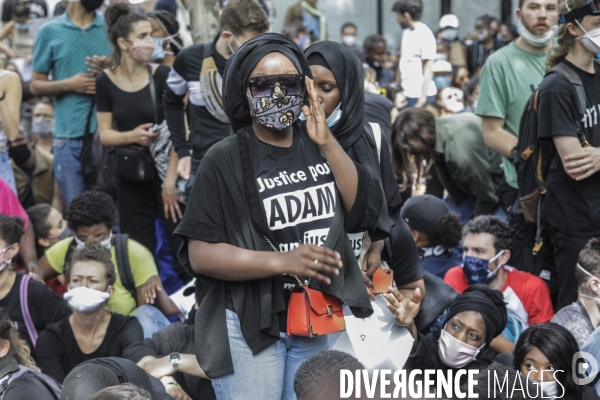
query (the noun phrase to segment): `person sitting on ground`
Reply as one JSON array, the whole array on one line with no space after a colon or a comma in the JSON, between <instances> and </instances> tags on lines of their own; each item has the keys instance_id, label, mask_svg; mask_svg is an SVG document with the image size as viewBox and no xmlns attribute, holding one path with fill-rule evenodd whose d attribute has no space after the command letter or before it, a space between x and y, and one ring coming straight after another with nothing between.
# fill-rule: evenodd
<instances>
[{"instance_id":1,"label":"person sitting on ground","mask_svg":"<svg viewBox=\"0 0 600 400\"><path fill-rule=\"evenodd\" d=\"M42 98L35 105L31 117L31 134L38 136L37 146L49 153L52 153L53 134L54 126L54 105L51 99L46 98Z\"/></svg>"},{"instance_id":2,"label":"person sitting on ground","mask_svg":"<svg viewBox=\"0 0 600 400\"><path fill-rule=\"evenodd\" d=\"M148 373L161 381L165 387L166 391L175 398L179 396L188 396L193 400L216 400L216 396L211 382L199 365L195 353L195 332L194 323L197 307L197 302L188 315L187 321L175 323L161 329L150 338L146 339L142 342L137 343L127 350L125 357L134 361ZM194 286L185 291L187 295L194 293Z\"/></svg>"},{"instance_id":3,"label":"person sitting on ground","mask_svg":"<svg viewBox=\"0 0 600 400\"><path fill-rule=\"evenodd\" d=\"M20 336L30 348L34 360L36 356L35 350L38 334L50 324L61 320L70 315L71 311L65 302L42 283L32 280L27 275L17 274L13 268L12 260L19 252L19 241L23 234L24 222L20 217L10 217L0 213L0 306L6 312Z\"/></svg>"},{"instance_id":4,"label":"person sitting on ground","mask_svg":"<svg viewBox=\"0 0 600 400\"><path fill-rule=\"evenodd\" d=\"M460 246L462 225L457 214L451 213L446 204L440 198L430 195L412 197L406 201L401 210L401 217L407 223L420 254L423 265L426 271L443 279L448 269L462 264L462 250Z\"/></svg>"},{"instance_id":5,"label":"person sitting on ground","mask_svg":"<svg viewBox=\"0 0 600 400\"><path fill-rule=\"evenodd\" d=\"M61 393L60 385L48 376L41 373L30 353L30 349L26 342L20 338L18 333L6 312L0 308L0 379L3 383L0 389L0 394L3 400L22 400L26 399L45 400L58 400Z\"/></svg>"},{"instance_id":6,"label":"person sitting on ground","mask_svg":"<svg viewBox=\"0 0 600 400\"><path fill-rule=\"evenodd\" d=\"M408 109L399 114L393 129L392 144L396 174L401 180L401 190L405 190L411 186L414 180L419 183L422 177L431 175L430 181L427 185L427 193L442 198L445 189L449 192L445 201L451 211L460 214L463 225L474 216L490 214L503 215L503 211L499 204L497 181L500 173L500 157L485 145L482 135L480 118L470 113L435 118L428 110ZM455 90L446 88L440 92L444 95L449 90Z\"/></svg>"},{"instance_id":7,"label":"person sitting on ground","mask_svg":"<svg viewBox=\"0 0 600 400\"><path fill-rule=\"evenodd\" d=\"M95 395L91 400L153 400L152 395L147 391L136 386L132 384L123 384L114 386L102 390Z\"/></svg>"},{"instance_id":8,"label":"person sitting on ground","mask_svg":"<svg viewBox=\"0 0 600 400\"><path fill-rule=\"evenodd\" d=\"M437 382L437 374L452 371L452 377L459 370L480 370L490 365L497 353L489 346L493 339L502 333L507 323L507 312L502 293L483 285L475 285L468 288L458 297L451 304L446 323L443 329L439 327L425 336L418 333L415 323L415 319L419 311L421 298L420 292L416 291L411 299L406 298L396 290L383 296L389 301L388 308L394 315L395 322L401 326L407 327L415 340L410 354L405 366L406 370L418 369L422 370L433 369L437 370L436 375L431 378Z\"/></svg>"},{"instance_id":9,"label":"person sitting on ground","mask_svg":"<svg viewBox=\"0 0 600 400\"><path fill-rule=\"evenodd\" d=\"M542 279L529 273L517 270L507 264L511 254L512 231L506 223L494 216L479 216L467 223L463 229L463 241L464 255L462 265L450 269L445 276L445 281L457 291L461 293L471 285L484 284L503 293L506 302L509 315L509 321L502 337L497 338L492 345L497 352L512 352L514 345L522 332L530 326L535 324L548 322L554 315L548 286Z\"/></svg>"},{"instance_id":10,"label":"person sitting on ground","mask_svg":"<svg viewBox=\"0 0 600 400\"><path fill-rule=\"evenodd\" d=\"M63 218L63 214L49 204L38 204L27 209L26 211L34 230L36 241L36 250L38 258L43 257L46 250L63 239L73 236L73 232L68 226L67 221Z\"/></svg>"},{"instance_id":11,"label":"person sitting on ground","mask_svg":"<svg viewBox=\"0 0 600 400\"><path fill-rule=\"evenodd\" d=\"M560 325L568 329L574 336L580 348L600 324L600 304L597 299L600 299L600 238L592 238L579 253L577 268L575 272L578 283L578 297L577 301L568 306L564 307L558 311L551 321Z\"/></svg>"},{"instance_id":12,"label":"person sitting on ground","mask_svg":"<svg viewBox=\"0 0 600 400\"><path fill-rule=\"evenodd\" d=\"M524 331L517 342L514 354L513 367L522 373L527 379L537 384L539 390L543 390L544 395L539 398L545 398L569 400L596 400L600 398L594 389L590 386L580 384L575 378L585 366L581 363L582 357L575 357L579 352L579 347L574 337L569 330L557 324L551 322L544 324L537 324Z\"/></svg>"},{"instance_id":13,"label":"person sitting on ground","mask_svg":"<svg viewBox=\"0 0 600 400\"><path fill-rule=\"evenodd\" d=\"M110 250L112 263L117 267L116 281L114 285L114 295L107 301L107 311L124 315L135 315L140 321L144 330L144 336L149 337L161 327L168 325L168 320L163 316L178 314L179 310L170 300L163 288L152 253L140 244L132 239L127 239L126 245L131 277L134 284L125 286L123 282L123 276L127 276L126 265L122 265L117 258L119 241L111 232L116 220L115 208L112 198L107 194L96 191L89 191L81 194L72 201L67 213L67 220L75 235L59 242L47 250L40 262L46 280L62 273L68 260L69 255L76 248L83 248L86 240L93 237L101 241L102 245Z\"/></svg>"},{"instance_id":14,"label":"person sitting on ground","mask_svg":"<svg viewBox=\"0 0 600 400\"><path fill-rule=\"evenodd\" d=\"M38 363L42 371L62 383L66 375L78 364L91 359L105 357L122 357L127 348L143 340L142 327L136 318L110 313L104 308L105 304L115 293L116 274L110 253L97 238L89 238L84 247L74 251L70 261L66 264L64 273L69 285L69 291L63 295L73 309L72 315L46 327L38 339Z\"/></svg>"},{"instance_id":15,"label":"person sitting on ground","mask_svg":"<svg viewBox=\"0 0 600 400\"><path fill-rule=\"evenodd\" d=\"M327 350L314 355L304 362L298 369L294 377L294 391L298 400L326 400L340 398L340 371L344 370L348 370L352 372L365 369L364 365L356 358L346 353L334 350Z\"/></svg>"},{"instance_id":16,"label":"person sitting on ground","mask_svg":"<svg viewBox=\"0 0 600 400\"><path fill-rule=\"evenodd\" d=\"M75 400L84 399L86 400L91 399L100 392L106 389L125 384L131 384L149 393L152 400L173 400L173 397L165 392L163 385L155 378L148 374L141 368L129 360L117 357L106 357L88 360L75 367L66 377L64 381L62 393L62 398ZM189 400L189 397L176 397L175 400ZM132 400L142 400L135 398L128 398L126 397L117 399Z\"/></svg>"}]
</instances>

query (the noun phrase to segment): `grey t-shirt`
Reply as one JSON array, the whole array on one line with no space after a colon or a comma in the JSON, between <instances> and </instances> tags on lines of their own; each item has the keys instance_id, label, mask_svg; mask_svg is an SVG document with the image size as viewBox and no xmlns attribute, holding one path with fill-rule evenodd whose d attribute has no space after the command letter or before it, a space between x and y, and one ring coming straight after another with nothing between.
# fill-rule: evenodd
<instances>
[{"instance_id":1,"label":"grey t-shirt","mask_svg":"<svg viewBox=\"0 0 600 400\"><path fill-rule=\"evenodd\" d=\"M570 331L576 339L580 348L585 343L589 336L593 333L594 329L589 316L582 303L579 300L574 303L559 310L552 319L551 321L564 327Z\"/></svg>"}]
</instances>

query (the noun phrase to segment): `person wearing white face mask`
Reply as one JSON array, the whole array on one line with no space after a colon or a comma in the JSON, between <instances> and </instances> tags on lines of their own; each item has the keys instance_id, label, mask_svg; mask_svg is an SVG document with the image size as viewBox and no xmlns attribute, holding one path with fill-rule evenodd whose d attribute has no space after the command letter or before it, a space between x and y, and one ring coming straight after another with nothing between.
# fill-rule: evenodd
<instances>
[{"instance_id":1,"label":"person wearing white face mask","mask_svg":"<svg viewBox=\"0 0 600 400\"><path fill-rule=\"evenodd\" d=\"M511 263L516 268L538 274L542 268L533 263L532 250L535 243L535 226L526 222L520 210L517 176L512 157L512 152L518 141L520 120L527 101L533 92L540 84L545 74L548 55L556 41L549 33L559 20L558 0L519 0L516 17L521 21L523 28L519 37L490 56L483 67L479 82L480 88L475 113L482 117L483 135L486 145L502 156L503 181L500 187L500 197L503 208L507 210L514 205L513 210L518 210L509 216L511 228L515 231L516 238Z\"/></svg>"},{"instance_id":2,"label":"person wearing white face mask","mask_svg":"<svg viewBox=\"0 0 600 400\"><path fill-rule=\"evenodd\" d=\"M347 22L342 25L340 37L342 44L349 49L354 53L362 60L365 58L365 55L362 48L362 44L357 40L358 28L353 22Z\"/></svg>"},{"instance_id":3,"label":"person wearing white face mask","mask_svg":"<svg viewBox=\"0 0 600 400\"><path fill-rule=\"evenodd\" d=\"M600 69L595 61L595 54L600 51L600 1L570 0L563 4L561 10L558 45L548 60L548 68L563 68L581 80L582 97L581 106L585 111L579 109L579 96L573 81L560 73L548 73L539 88L538 115L538 138L549 143L548 152L556 152L560 159L555 168L551 166L545 180L548 188L543 200L541 215L545 250L542 251L544 265L555 265L557 283L552 289L557 292L557 310L577 300L576 265L580 251L590 239L600 234L600 216L595 212L600 204L596 189L600 184L600 126L594 115L600 111Z\"/></svg>"},{"instance_id":4,"label":"person wearing white face mask","mask_svg":"<svg viewBox=\"0 0 600 400\"><path fill-rule=\"evenodd\" d=\"M558 311L551 321L567 328L575 337L580 348L600 324L600 238L592 238L581 251L578 258L577 268L575 272L578 284L578 300Z\"/></svg>"},{"instance_id":5,"label":"person wearing white face mask","mask_svg":"<svg viewBox=\"0 0 600 400\"><path fill-rule=\"evenodd\" d=\"M581 377L580 372L582 356L576 361L575 355L579 353L579 347L575 339L569 330L555 323L533 325L523 333L516 344L512 366L521 373L522 382L528 381L537 385L537 393L532 391L529 395L537 398L569 400L596 400L600 398L592 387L580 383L574 378ZM540 394L543 389L544 395L540 396Z\"/></svg>"},{"instance_id":6,"label":"person wearing white face mask","mask_svg":"<svg viewBox=\"0 0 600 400\"><path fill-rule=\"evenodd\" d=\"M415 369L425 370L432 369L446 373L450 368L455 372L462 369L471 370L478 370L486 368L493 360L496 355L495 351L489 346L493 338L499 335L505 328L507 321L507 312L502 293L483 285L473 285L466 290L451 303L447 316L445 325L442 329L438 328L425 336L418 333L414 321L420 307L421 295L420 291L415 291L412 299L405 298L397 289L390 288L391 293L383 295L388 301L388 310L394 314L394 320L398 325L407 327L409 331L415 340L409 357L404 367L408 370ZM436 381L436 377L431 378Z\"/></svg>"},{"instance_id":7,"label":"person wearing white face mask","mask_svg":"<svg viewBox=\"0 0 600 400\"><path fill-rule=\"evenodd\" d=\"M32 352L32 357L36 358L36 343L39 333L50 324L61 320L71 314L70 310L61 298L52 292L49 287L42 284L14 271L12 260L18 255L20 248L19 242L23 233L24 221L18 217L9 217L0 213L0 306L9 316L18 332L21 339L25 340ZM26 297L21 293L27 293Z\"/></svg>"},{"instance_id":8,"label":"person wearing white face mask","mask_svg":"<svg viewBox=\"0 0 600 400\"><path fill-rule=\"evenodd\" d=\"M116 273L109 251L95 239L89 239L82 248L75 251L64 272L70 289L63 295L73 310L72 315L47 327L38 339L38 363L42 371L62 383L65 377L74 367L87 360L105 357L122 357L128 348L143 340L142 327L136 318L111 313L105 310L105 303L113 296Z\"/></svg>"}]
</instances>

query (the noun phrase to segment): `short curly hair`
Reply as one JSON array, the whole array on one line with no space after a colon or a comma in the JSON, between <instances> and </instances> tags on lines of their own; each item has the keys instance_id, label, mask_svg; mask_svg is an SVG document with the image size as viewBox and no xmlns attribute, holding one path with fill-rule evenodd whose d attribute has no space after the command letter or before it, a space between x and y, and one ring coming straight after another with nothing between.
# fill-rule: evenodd
<instances>
[{"instance_id":1,"label":"short curly hair","mask_svg":"<svg viewBox=\"0 0 600 400\"><path fill-rule=\"evenodd\" d=\"M304 362L298 369L294 378L294 390L298 399L301 400L314 398L315 394L322 390L325 383L337 380L339 382L341 369L353 371L366 369L355 357L343 352L332 350L327 350L314 355Z\"/></svg>"},{"instance_id":2,"label":"short curly hair","mask_svg":"<svg viewBox=\"0 0 600 400\"><path fill-rule=\"evenodd\" d=\"M24 232L25 221L21 218L17 216L12 217L4 214L0 214L0 238L8 245L12 245L19 242Z\"/></svg>"},{"instance_id":3,"label":"short curly hair","mask_svg":"<svg viewBox=\"0 0 600 400\"><path fill-rule=\"evenodd\" d=\"M441 219L436 228L435 233L428 238L430 243L428 244L432 247L441 246L447 249L458 247L462 238L461 232L462 226L458 214L453 213L449 213Z\"/></svg>"},{"instance_id":4,"label":"short curly hair","mask_svg":"<svg viewBox=\"0 0 600 400\"><path fill-rule=\"evenodd\" d=\"M78 196L71 201L66 217L68 224L71 229L75 230L79 227L83 226L87 227L103 223L107 225L110 230L116 222L116 213L114 203L110 195L99 191L87 191Z\"/></svg>"},{"instance_id":5,"label":"short curly hair","mask_svg":"<svg viewBox=\"0 0 600 400\"><path fill-rule=\"evenodd\" d=\"M496 253L505 249L511 249L512 239L512 229L503 221L499 218L491 215L481 215L471 220L464 225L462 233L463 237L469 234L477 234L486 233L491 234L494 238L494 246Z\"/></svg>"}]
</instances>

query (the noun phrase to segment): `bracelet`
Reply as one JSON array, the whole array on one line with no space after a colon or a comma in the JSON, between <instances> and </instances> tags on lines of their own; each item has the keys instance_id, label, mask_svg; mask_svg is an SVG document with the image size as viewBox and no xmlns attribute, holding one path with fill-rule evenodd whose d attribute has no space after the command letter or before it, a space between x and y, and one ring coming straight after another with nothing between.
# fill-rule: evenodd
<instances>
[{"instance_id":1,"label":"bracelet","mask_svg":"<svg viewBox=\"0 0 600 400\"><path fill-rule=\"evenodd\" d=\"M170 381L166 384L175 386L180 387L180 386L177 382L173 381Z\"/></svg>"}]
</instances>

